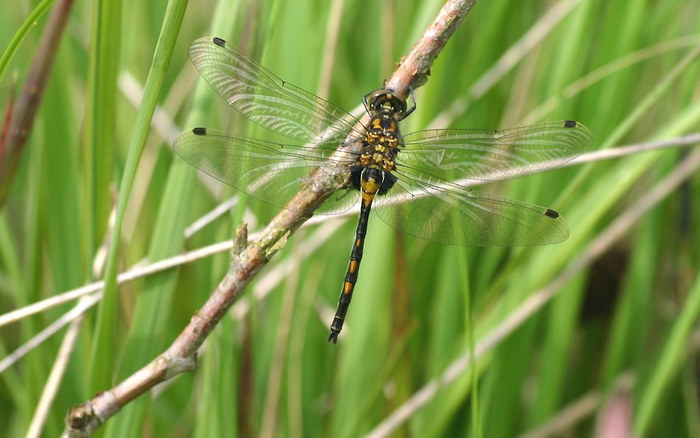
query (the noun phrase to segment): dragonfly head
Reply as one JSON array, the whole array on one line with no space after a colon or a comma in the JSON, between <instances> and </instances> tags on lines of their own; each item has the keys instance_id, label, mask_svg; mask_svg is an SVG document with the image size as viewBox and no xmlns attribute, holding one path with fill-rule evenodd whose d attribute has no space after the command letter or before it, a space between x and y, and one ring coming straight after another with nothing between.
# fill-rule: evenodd
<instances>
[{"instance_id":1,"label":"dragonfly head","mask_svg":"<svg viewBox=\"0 0 700 438\"><path fill-rule=\"evenodd\" d=\"M390 119L396 122L400 121L406 116L407 104L405 99L394 93L385 89L379 89L370 93L363 98L366 110L372 118Z\"/></svg>"}]
</instances>

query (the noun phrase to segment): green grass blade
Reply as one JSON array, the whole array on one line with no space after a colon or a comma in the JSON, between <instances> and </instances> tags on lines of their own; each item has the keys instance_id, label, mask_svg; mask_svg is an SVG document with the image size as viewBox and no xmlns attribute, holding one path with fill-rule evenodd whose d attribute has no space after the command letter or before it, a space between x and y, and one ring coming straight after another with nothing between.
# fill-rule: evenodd
<instances>
[{"instance_id":1,"label":"green grass blade","mask_svg":"<svg viewBox=\"0 0 700 438\"><path fill-rule=\"evenodd\" d=\"M93 375L91 379L91 387L96 391L110 387L113 382L114 369L103 364L116 364L115 352L116 346L117 301L116 278L118 266L122 225L137 168L146 138L150 131L150 123L172 54L187 4L186 0L169 2L150 71L144 89L142 104L136 113L136 119L129 146L129 152L121 180L116 210L114 230L110 242L104 278L105 283L104 296L100 306L91 362Z\"/></svg>"},{"instance_id":2,"label":"green grass blade","mask_svg":"<svg viewBox=\"0 0 700 438\"><path fill-rule=\"evenodd\" d=\"M111 203L109 188L113 175L115 145L116 141L117 95L117 77L119 65L121 43L120 39L121 27L121 2L108 0L96 2L94 7L92 33L91 39L93 43L90 48L88 78L88 96L84 134L85 150L84 183L85 191L85 207L84 226L87 231L86 242L86 254L93 255L106 230Z\"/></svg>"},{"instance_id":3,"label":"green grass blade","mask_svg":"<svg viewBox=\"0 0 700 438\"><path fill-rule=\"evenodd\" d=\"M656 413L660 409L664 393L669 388L671 379L679 375L683 362L688 358L688 340L692 330L700 315L700 277L696 277L695 283L689 293L676 322L672 327L667 341L661 351L660 358L646 385L643 385L639 406L635 417L634 428L635 436L643 436L648 434L649 428Z\"/></svg>"},{"instance_id":4,"label":"green grass blade","mask_svg":"<svg viewBox=\"0 0 700 438\"><path fill-rule=\"evenodd\" d=\"M4 51L0 59L0 82L1 82L10 64L23 40L41 17L48 9L55 0L43 0L38 4L37 4L30 14L21 25Z\"/></svg>"}]
</instances>

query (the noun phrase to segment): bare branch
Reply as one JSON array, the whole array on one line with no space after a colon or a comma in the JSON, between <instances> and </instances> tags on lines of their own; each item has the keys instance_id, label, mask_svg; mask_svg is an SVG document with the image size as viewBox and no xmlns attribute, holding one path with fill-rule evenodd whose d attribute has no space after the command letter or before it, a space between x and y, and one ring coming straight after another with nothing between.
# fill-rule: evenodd
<instances>
[{"instance_id":1,"label":"bare branch","mask_svg":"<svg viewBox=\"0 0 700 438\"><path fill-rule=\"evenodd\" d=\"M408 54L401 61L397 69L385 84L386 88L404 97L409 94L410 89L415 89L425 84L432 64L462 20L475 4L476 0L448 0L439 12L434 20Z\"/></svg>"}]
</instances>

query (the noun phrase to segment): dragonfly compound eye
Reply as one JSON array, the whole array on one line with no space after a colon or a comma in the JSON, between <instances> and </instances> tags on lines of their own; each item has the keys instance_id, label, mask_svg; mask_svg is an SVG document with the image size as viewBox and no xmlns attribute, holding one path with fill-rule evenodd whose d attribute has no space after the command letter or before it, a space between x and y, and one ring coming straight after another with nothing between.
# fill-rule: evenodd
<instances>
[{"instance_id":1,"label":"dragonfly compound eye","mask_svg":"<svg viewBox=\"0 0 700 438\"><path fill-rule=\"evenodd\" d=\"M405 99L397 95L390 91L383 89L373 91L368 97L370 111L381 114L385 114L397 121L401 120L404 116L407 106Z\"/></svg>"}]
</instances>

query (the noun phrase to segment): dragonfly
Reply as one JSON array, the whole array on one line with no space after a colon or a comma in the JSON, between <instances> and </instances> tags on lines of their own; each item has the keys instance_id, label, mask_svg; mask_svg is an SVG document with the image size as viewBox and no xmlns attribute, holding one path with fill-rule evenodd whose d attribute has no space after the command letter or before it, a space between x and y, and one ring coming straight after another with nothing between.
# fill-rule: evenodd
<instances>
[{"instance_id":1,"label":"dragonfly","mask_svg":"<svg viewBox=\"0 0 700 438\"><path fill-rule=\"evenodd\" d=\"M349 264L327 341L336 343L343 326L358 276L371 210L390 226L426 241L467 246L521 246L560 243L569 237L569 229L559 213L551 209L478 192L467 186L469 180L492 181L532 174L557 167L581 154L592 142L591 131L579 122L567 120L502 130L436 129L400 134L399 123L416 109L415 98L410 106L406 98L389 89L380 88L362 98L366 114L359 119L325 100L279 78L232 45L217 36L196 39L190 47L190 58L200 74L229 105L253 122L295 141L284 144L198 127L179 135L173 144L174 152L187 162L211 176L253 197L282 208L296 210L292 198L321 171L331 183L314 187L326 200L314 213L334 214L346 211L360 203L360 213Z\"/></svg>"}]
</instances>

